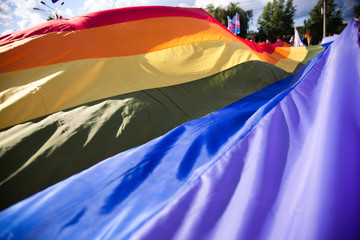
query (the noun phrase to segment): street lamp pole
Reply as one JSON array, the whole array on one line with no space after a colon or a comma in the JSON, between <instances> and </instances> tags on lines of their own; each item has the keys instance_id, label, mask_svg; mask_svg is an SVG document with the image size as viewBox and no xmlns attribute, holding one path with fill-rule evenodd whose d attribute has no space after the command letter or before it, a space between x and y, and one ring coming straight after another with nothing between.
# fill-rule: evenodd
<instances>
[{"instance_id":1,"label":"street lamp pole","mask_svg":"<svg viewBox=\"0 0 360 240\"><path fill-rule=\"evenodd\" d=\"M59 18L58 11L61 7L63 4L64 6L64 2L62 2L58 8L55 7L55 3L54 6L54 8L53 8L48 5L43 1L40 1L40 3L44 5L50 9L52 10L50 11L51 10L42 9L35 7L32 9L36 10L49 12L54 14L56 19L58 19Z\"/></svg>"}]
</instances>

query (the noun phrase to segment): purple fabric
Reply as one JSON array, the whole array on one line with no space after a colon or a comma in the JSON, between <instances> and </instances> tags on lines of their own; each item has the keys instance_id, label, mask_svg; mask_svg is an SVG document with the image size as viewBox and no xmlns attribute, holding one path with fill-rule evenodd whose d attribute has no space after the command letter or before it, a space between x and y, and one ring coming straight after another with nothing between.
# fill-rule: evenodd
<instances>
[{"instance_id":1,"label":"purple fabric","mask_svg":"<svg viewBox=\"0 0 360 240\"><path fill-rule=\"evenodd\" d=\"M360 56L357 21L352 20L344 31L335 41L307 76L244 137L229 151L201 176L194 185L140 228L131 238L136 239L360 239L360 80Z\"/></svg>"}]
</instances>

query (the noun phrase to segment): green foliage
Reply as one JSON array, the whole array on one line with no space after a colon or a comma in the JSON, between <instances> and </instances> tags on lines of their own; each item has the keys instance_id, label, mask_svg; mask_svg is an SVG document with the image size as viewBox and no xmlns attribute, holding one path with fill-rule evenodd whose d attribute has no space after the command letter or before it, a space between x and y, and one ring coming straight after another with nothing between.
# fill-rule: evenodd
<instances>
[{"instance_id":1,"label":"green foliage","mask_svg":"<svg viewBox=\"0 0 360 240\"><path fill-rule=\"evenodd\" d=\"M258 30L259 31L258 36L262 42L268 37L273 43L275 41L277 36L281 35L293 35L294 29L293 31L294 22L293 20L296 9L293 5L293 0L287 0L285 4L285 0L273 0L273 2L268 2L263 11L262 15L259 17L258 22L259 27Z\"/></svg>"},{"instance_id":2,"label":"green foliage","mask_svg":"<svg viewBox=\"0 0 360 240\"><path fill-rule=\"evenodd\" d=\"M49 15L47 19L47 21L50 21L55 19L56 18L52 15Z\"/></svg>"},{"instance_id":3,"label":"green foliage","mask_svg":"<svg viewBox=\"0 0 360 240\"><path fill-rule=\"evenodd\" d=\"M356 18L359 18L360 16L360 4L356 6L355 6L353 10L353 14L354 13Z\"/></svg>"},{"instance_id":4,"label":"green foliage","mask_svg":"<svg viewBox=\"0 0 360 240\"><path fill-rule=\"evenodd\" d=\"M319 0L315 6L309 13L310 19L304 21L304 25L306 30L310 35L315 42L319 42L322 38L323 34L323 15L321 12L321 8L323 8L323 0ZM343 23L343 19L341 15L341 7L337 11L337 5L334 0L327 0L326 19L326 35L339 34L343 30L345 26Z\"/></svg>"},{"instance_id":5,"label":"green foliage","mask_svg":"<svg viewBox=\"0 0 360 240\"><path fill-rule=\"evenodd\" d=\"M239 13L240 25L240 36L244 38L246 37L248 31L249 25L249 23L253 16L253 14L252 10L246 11L240 8L240 3L236 2L238 3L229 3L229 5L224 8L221 6L215 8L213 4L207 5L205 9L204 10L206 11L217 20L222 24L227 27L227 16L229 16L232 18L237 14L235 13Z\"/></svg>"}]
</instances>

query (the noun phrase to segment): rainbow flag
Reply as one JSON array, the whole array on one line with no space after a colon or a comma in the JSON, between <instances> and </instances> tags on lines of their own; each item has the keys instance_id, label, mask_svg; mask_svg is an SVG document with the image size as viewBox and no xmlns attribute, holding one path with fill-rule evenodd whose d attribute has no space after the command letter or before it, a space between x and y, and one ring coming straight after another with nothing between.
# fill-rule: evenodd
<instances>
[{"instance_id":1,"label":"rainbow flag","mask_svg":"<svg viewBox=\"0 0 360 240\"><path fill-rule=\"evenodd\" d=\"M259 45L237 37L202 9L170 7L135 7L102 11L66 19L59 19L0 37L0 173L0 239L7 239L92 239L96 238L121 239L313 239L319 236L323 238L356 239L359 235L357 224L360 220L360 152L358 147L360 140L359 76L358 65L360 54L357 23L353 19L340 36L326 48L315 46L299 48Z\"/></svg>"},{"instance_id":2,"label":"rainbow flag","mask_svg":"<svg viewBox=\"0 0 360 240\"><path fill-rule=\"evenodd\" d=\"M308 32L306 32L305 36L307 40L309 47L310 45L310 41L311 39Z\"/></svg>"}]
</instances>

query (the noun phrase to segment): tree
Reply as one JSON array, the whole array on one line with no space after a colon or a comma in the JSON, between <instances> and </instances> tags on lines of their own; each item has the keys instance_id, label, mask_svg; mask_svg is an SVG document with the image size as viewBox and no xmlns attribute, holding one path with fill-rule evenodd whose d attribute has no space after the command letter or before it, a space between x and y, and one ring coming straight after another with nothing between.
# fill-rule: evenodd
<instances>
[{"instance_id":1,"label":"tree","mask_svg":"<svg viewBox=\"0 0 360 240\"><path fill-rule=\"evenodd\" d=\"M237 14L235 13L239 13L240 25L240 36L244 38L246 37L248 31L249 25L249 23L253 16L252 10L244 11L244 10L240 8L238 1L237 3L229 3L229 5L224 8L220 6L216 8L215 8L213 4L208 5L205 9L208 13L225 26L227 26L227 16L229 16L232 18Z\"/></svg>"},{"instance_id":2,"label":"tree","mask_svg":"<svg viewBox=\"0 0 360 240\"><path fill-rule=\"evenodd\" d=\"M323 13L322 15L323 0L318 0L317 4L313 7L309 13L310 19L304 21L304 25L306 30L310 35L313 40L315 40L315 43L321 41L323 34ZM343 30L345 26L343 23L343 19L341 16L341 7L337 11L337 5L334 0L327 0L326 11L326 31L327 35L335 34L339 34Z\"/></svg>"},{"instance_id":3,"label":"tree","mask_svg":"<svg viewBox=\"0 0 360 240\"><path fill-rule=\"evenodd\" d=\"M47 21L50 21L55 19L56 18L52 15L49 15L47 19Z\"/></svg>"},{"instance_id":4,"label":"tree","mask_svg":"<svg viewBox=\"0 0 360 240\"><path fill-rule=\"evenodd\" d=\"M281 35L292 35L293 33L294 20L293 20L296 9L293 5L293 0L287 0L286 5L284 0L273 0L273 2L268 2L258 20L259 28L258 27L259 34L258 32L258 36L263 42L267 37L273 42L275 41L277 36Z\"/></svg>"},{"instance_id":5,"label":"tree","mask_svg":"<svg viewBox=\"0 0 360 240\"><path fill-rule=\"evenodd\" d=\"M360 4L356 6L355 6L353 10L353 14L354 13L356 18L359 18L360 16Z\"/></svg>"}]
</instances>

